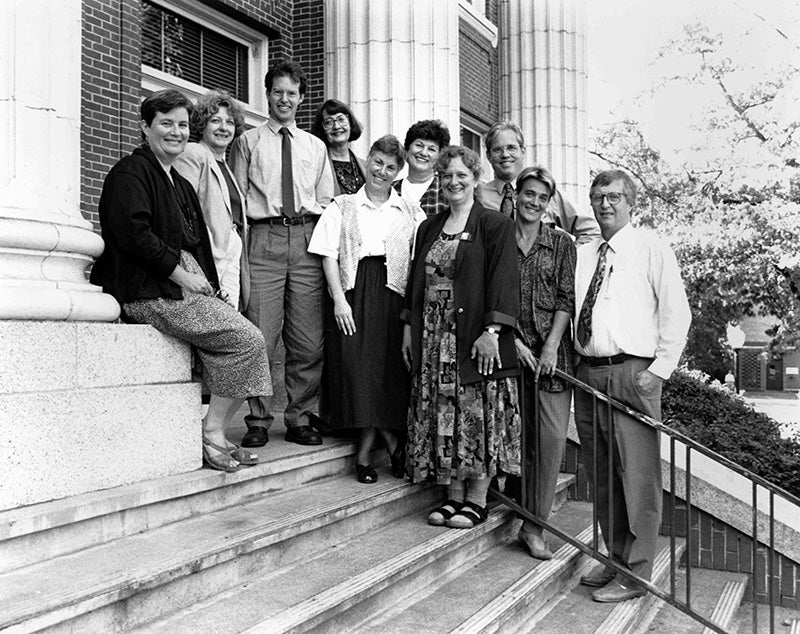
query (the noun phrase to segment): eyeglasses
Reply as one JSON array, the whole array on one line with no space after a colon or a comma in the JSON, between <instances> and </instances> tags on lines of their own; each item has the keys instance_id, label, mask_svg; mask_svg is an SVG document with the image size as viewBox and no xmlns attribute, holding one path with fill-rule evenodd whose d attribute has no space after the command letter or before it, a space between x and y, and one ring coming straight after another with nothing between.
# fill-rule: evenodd
<instances>
[{"instance_id":1,"label":"eyeglasses","mask_svg":"<svg viewBox=\"0 0 800 634\"><path fill-rule=\"evenodd\" d=\"M622 192L611 192L604 194L594 194L590 195L590 201L593 206L599 206L603 204L603 200L606 199L610 205L615 205L621 202L622 197L626 197L626 194Z\"/></svg>"},{"instance_id":2,"label":"eyeglasses","mask_svg":"<svg viewBox=\"0 0 800 634\"><path fill-rule=\"evenodd\" d=\"M518 145L510 144L510 145L494 147L489 151L490 156L498 157L502 155L503 153L507 153L512 155L519 154L522 148Z\"/></svg>"},{"instance_id":3,"label":"eyeglasses","mask_svg":"<svg viewBox=\"0 0 800 634\"><path fill-rule=\"evenodd\" d=\"M323 129L328 130L332 129L336 125L343 127L349 125L349 119L347 115L343 114L339 114L335 116L330 118L324 118L322 121L322 125Z\"/></svg>"}]
</instances>

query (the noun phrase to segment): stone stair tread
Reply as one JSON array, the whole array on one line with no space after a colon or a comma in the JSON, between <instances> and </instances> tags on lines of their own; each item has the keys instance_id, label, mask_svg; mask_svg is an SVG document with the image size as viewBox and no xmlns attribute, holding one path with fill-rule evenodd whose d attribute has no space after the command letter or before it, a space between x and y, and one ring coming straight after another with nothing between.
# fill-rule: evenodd
<instances>
[{"instance_id":1,"label":"stone stair tread","mask_svg":"<svg viewBox=\"0 0 800 634\"><path fill-rule=\"evenodd\" d=\"M576 579L576 584L564 593L560 601L551 604L546 617L536 623L535 630L537 634L563 634L567 631L571 634L586 634L598 631L608 631L621 632L629 630L623 628L628 626L628 622L620 623L618 619L619 606L626 606L635 602L640 602L647 597L636 599L619 604L606 604L593 601L590 595L595 588L580 585ZM665 537L659 537L656 562L668 552L669 539ZM608 627L610 618L617 621L617 628L603 629ZM602 568L602 564L598 563L589 570L598 571ZM616 608L617 613L612 614Z\"/></svg>"},{"instance_id":2,"label":"stone stair tread","mask_svg":"<svg viewBox=\"0 0 800 634\"><path fill-rule=\"evenodd\" d=\"M421 589L401 604L392 607L380 614L366 617L357 629L358 633L399 632L449 632L458 628L463 622L481 611L481 606L488 606L518 581L548 562L533 559L516 539L516 533L512 533L489 550L458 568L445 577L438 579L436 585ZM591 523L591 504L571 502L550 517L554 524L569 533L574 535ZM550 534L549 541L554 552L564 546L564 542Z\"/></svg>"},{"instance_id":3,"label":"stone stair tread","mask_svg":"<svg viewBox=\"0 0 800 634\"><path fill-rule=\"evenodd\" d=\"M4 599L0 629L43 614L46 622L61 610L94 609L145 589L150 588L296 535L302 526L327 524L361 507L381 504L414 493L419 488L393 478L386 472L381 472L382 480L368 487L357 483L351 474L318 481L311 486L279 492L237 506L234 512L225 509L189 518L169 525L22 568L0 575L0 594Z\"/></svg>"},{"instance_id":4,"label":"stone stair tread","mask_svg":"<svg viewBox=\"0 0 800 634\"><path fill-rule=\"evenodd\" d=\"M746 575L737 573L696 568L691 568L691 607L705 617L710 618L727 583L746 580ZM703 631L704 627L683 612L665 603L661 608L651 624L653 631L663 631L667 627L676 634L696 634ZM676 597L682 601L686 602L686 568L679 568L676 577Z\"/></svg>"},{"instance_id":5,"label":"stone stair tread","mask_svg":"<svg viewBox=\"0 0 800 634\"><path fill-rule=\"evenodd\" d=\"M426 521L427 509L372 528L367 532L332 546L327 550L311 554L307 560L295 562L278 570L264 573L210 599L185 610L144 626L140 631L155 634L162 632L188 632L199 623L203 623L202 631L238 632L266 621L301 603L321 598L325 592L343 583L350 583L364 572L373 571L415 549L421 553L440 546L448 530L428 525ZM463 543L470 534L463 530L459 536Z\"/></svg>"}]
</instances>

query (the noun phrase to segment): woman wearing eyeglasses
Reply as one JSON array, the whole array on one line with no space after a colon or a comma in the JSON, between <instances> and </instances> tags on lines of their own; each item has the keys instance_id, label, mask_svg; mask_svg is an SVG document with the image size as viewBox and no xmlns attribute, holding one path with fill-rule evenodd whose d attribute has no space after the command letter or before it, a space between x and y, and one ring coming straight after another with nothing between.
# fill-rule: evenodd
<instances>
[{"instance_id":1,"label":"woman wearing eyeglasses","mask_svg":"<svg viewBox=\"0 0 800 634\"><path fill-rule=\"evenodd\" d=\"M312 125L311 132L325 143L335 177L334 188L334 195L347 194L353 194L365 184L365 160L356 157L350 149L350 143L361 137L362 127L348 106L342 102L335 99L329 99L323 103L317 111Z\"/></svg>"}]
</instances>

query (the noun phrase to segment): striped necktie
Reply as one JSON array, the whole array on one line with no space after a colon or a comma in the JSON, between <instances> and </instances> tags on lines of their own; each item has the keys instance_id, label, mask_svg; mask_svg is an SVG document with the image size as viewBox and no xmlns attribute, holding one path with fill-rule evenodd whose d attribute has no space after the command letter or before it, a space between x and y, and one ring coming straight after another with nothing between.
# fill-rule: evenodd
<instances>
[{"instance_id":1,"label":"striped necktie","mask_svg":"<svg viewBox=\"0 0 800 634\"><path fill-rule=\"evenodd\" d=\"M599 251L600 255L583 304L579 316L577 330L577 340L584 349L591 338L592 330L592 326L591 322L593 309L597 299L605 273L606 255L608 247L608 243L604 242L600 245Z\"/></svg>"}]
</instances>

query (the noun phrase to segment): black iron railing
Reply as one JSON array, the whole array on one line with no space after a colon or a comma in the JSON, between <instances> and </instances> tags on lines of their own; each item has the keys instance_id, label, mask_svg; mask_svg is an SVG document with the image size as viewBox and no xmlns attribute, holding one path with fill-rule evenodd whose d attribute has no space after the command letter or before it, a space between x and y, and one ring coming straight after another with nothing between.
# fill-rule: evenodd
<instances>
[{"instance_id":1,"label":"black iron railing","mask_svg":"<svg viewBox=\"0 0 800 634\"><path fill-rule=\"evenodd\" d=\"M769 633L775 633L775 609L780 597L776 596L775 497L781 498L798 509L796 516L800 517L800 499L795 496L675 430L639 412L575 378L556 370L556 375L567 381L576 390L583 390L593 396L593 434L598 434L598 407L607 407L610 414L614 409L623 412L641 424L650 426L669 438L669 488L664 513L670 513L669 532L670 557L668 591L636 575L599 550L599 534L596 495L592 495L594 538L592 545L586 545L549 522L537 517L527 509L536 509L535 469L526 470L525 447L533 446L533 465L538 464L541 448L538 441L540 417L538 389L525 390L525 379L520 377L520 409L534 406L533 426L523 424L522 435L523 456L522 460L521 497L522 503L518 503L502 493L493 490L492 495L525 518L541 526L545 529L694 619L711 631L726 634L726 630L695 609L692 598L692 579L689 555L685 569L685 584L684 593L677 590L677 570L680 561L676 521L676 490L679 484L676 462L679 444L683 446L683 467L685 515L683 530L687 555L692 552L692 454L696 452L729 469L749 481L752 487L751 514L752 561L749 572L739 571L750 576L750 586L752 590L752 632L767 632L759 622L757 592L760 585L758 575L758 559L759 543L768 550L764 599L769 612ZM758 510L759 488L768 496L768 512ZM766 536L762 536L759 527L759 513L767 522ZM614 439L613 417L609 415L609 438ZM613 460L609 460L608 479L613 476ZM613 522L609 529L609 541L613 542ZM597 484L600 474L595 472L593 481ZM613 506L613 499L609 499L609 507ZM597 470L597 459L592 462Z\"/></svg>"}]
</instances>

